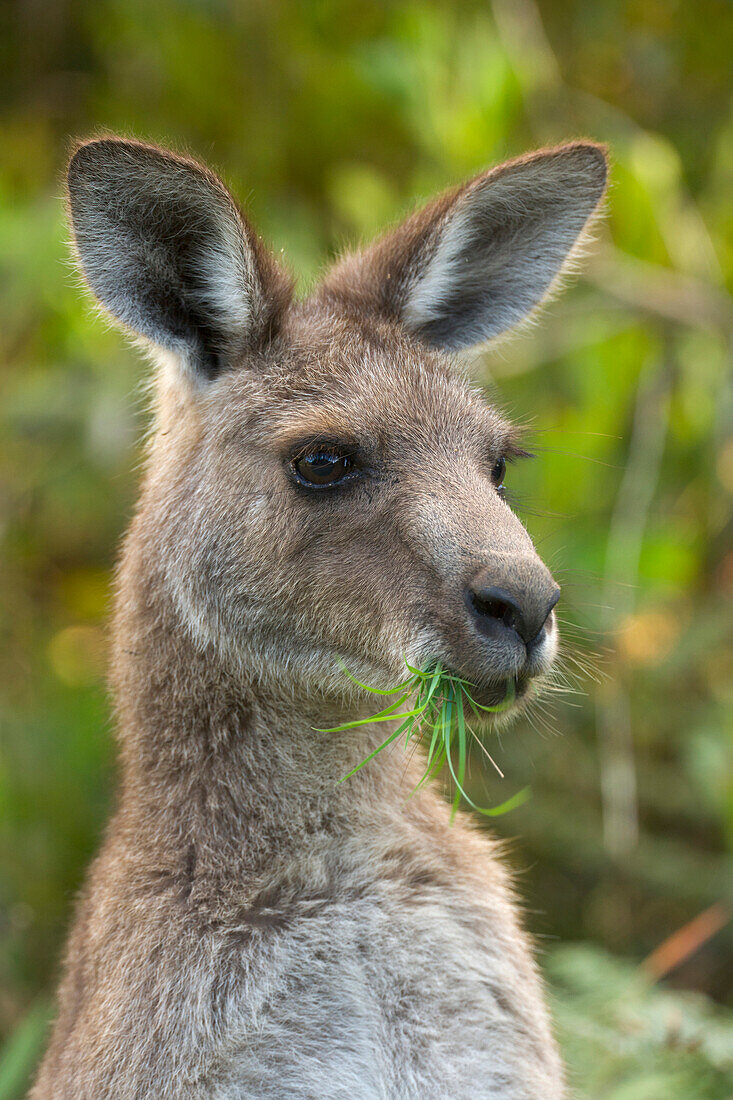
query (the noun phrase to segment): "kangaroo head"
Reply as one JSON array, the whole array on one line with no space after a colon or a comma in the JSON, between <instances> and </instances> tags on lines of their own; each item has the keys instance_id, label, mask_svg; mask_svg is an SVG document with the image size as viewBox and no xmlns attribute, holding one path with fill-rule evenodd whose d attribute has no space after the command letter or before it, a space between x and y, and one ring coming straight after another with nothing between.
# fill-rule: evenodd
<instances>
[{"instance_id":1,"label":"kangaroo head","mask_svg":"<svg viewBox=\"0 0 733 1100\"><path fill-rule=\"evenodd\" d=\"M100 139L80 146L69 165L69 197L75 244L89 286L110 315L154 349L159 366L156 426L136 529L143 559L197 643L214 649L221 659L311 694L344 687L338 658L362 678L402 679L405 659L422 668L436 661L468 678L487 702L501 699L512 680L519 694L551 664L558 643L554 612L560 591L501 492L506 461L519 450L511 427L462 376L453 353L497 335L523 319L544 298L579 240L605 189L604 153L595 144L570 144L491 169L435 201L368 248L339 261L310 298L295 301L287 278L260 242L217 177L189 159L131 141Z\"/></svg>"}]
</instances>

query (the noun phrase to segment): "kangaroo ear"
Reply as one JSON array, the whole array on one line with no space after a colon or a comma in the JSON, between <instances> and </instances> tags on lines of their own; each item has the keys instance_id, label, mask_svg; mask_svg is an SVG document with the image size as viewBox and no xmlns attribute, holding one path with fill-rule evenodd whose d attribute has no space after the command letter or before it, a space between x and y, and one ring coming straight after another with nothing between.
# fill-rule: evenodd
<instances>
[{"instance_id":1,"label":"kangaroo ear","mask_svg":"<svg viewBox=\"0 0 733 1100\"><path fill-rule=\"evenodd\" d=\"M479 343L515 325L541 301L562 269L603 196L607 176L606 157L601 147L590 143L577 143L539 152L490 170L431 203L364 251L344 257L328 275L322 292L357 310L375 313L400 323L432 346L455 350Z\"/></svg>"},{"instance_id":2,"label":"kangaroo ear","mask_svg":"<svg viewBox=\"0 0 733 1100\"><path fill-rule=\"evenodd\" d=\"M290 294L290 284L240 214L229 192L215 175L193 161L141 143L119 139L99 139L79 146L68 168L68 191L73 237L85 278L101 304L124 326L162 348L177 354L188 369L208 379L235 363L244 350L265 340L274 328Z\"/></svg>"}]
</instances>

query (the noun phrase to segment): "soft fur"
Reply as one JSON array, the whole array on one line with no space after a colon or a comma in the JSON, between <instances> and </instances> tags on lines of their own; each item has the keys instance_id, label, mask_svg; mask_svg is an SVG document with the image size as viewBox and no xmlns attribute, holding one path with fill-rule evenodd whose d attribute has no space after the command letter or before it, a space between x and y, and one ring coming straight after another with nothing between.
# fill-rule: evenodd
<instances>
[{"instance_id":1,"label":"soft fur","mask_svg":"<svg viewBox=\"0 0 733 1100\"><path fill-rule=\"evenodd\" d=\"M387 685L404 677L404 657L422 666L439 659L489 696L510 677L527 684L549 667L556 648L555 584L490 477L499 459L516 448L511 428L462 377L447 353L497 333L524 316L546 293L598 204L605 184L604 154L591 143L565 146L494 169L436 201L370 248L342 260L310 299L299 302L218 179L194 162L139 143L104 138L79 147L69 167L70 210L79 260L91 288L111 315L158 350L157 418L137 513L127 537L118 576L112 667L122 761L120 803L83 894L69 943L54 1034L31 1096L36 1100L164 1097L326 1100L553 1100L564 1095L563 1077L528 939L520 927L508 877L491 840L463 817L450 826L448 806L433 788L407 798L422 769L395 746L343 784L338 781L387 734L383 725L333 735L315 731L367 713L374 702L342 675L339 658L359 677ZM345 487L316 492L296 483L291 462L314 441L348 444L360 458L360 476ZM529 646L509 627L479 629L465 594L499 586L546 624Z\"/></svg>"}]
</instances>

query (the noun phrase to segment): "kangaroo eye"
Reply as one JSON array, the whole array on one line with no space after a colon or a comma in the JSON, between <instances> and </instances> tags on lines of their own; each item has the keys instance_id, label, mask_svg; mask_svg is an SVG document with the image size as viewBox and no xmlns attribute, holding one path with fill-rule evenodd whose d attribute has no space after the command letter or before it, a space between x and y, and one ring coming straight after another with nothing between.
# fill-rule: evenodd
<instances>
[{"instance_id":1,"label":"kangaroo eye","mask_svg":"<svg viewBox=\"0 0 733 1100\"><path fill-rule=\"evenodd\" d=\"M305 454L295 460L293 466L296 476L301 483L311 486L325 487L335 485L344 480L353 468L353 461L351 456L334 451L321 450Z\"/></svg>"},{"instance_id":2,"label":"kangaroo eye","mask_svg":"<svg viewBox=\"0 0 733 1100\"><path fill-rule=\"evenodd\" d=\"M494 465L492 469L491 476L492 481L497 488L500 488L503 484L506 472L506 461L504 457L500 457Z\"/></svg>"}]
</instances>

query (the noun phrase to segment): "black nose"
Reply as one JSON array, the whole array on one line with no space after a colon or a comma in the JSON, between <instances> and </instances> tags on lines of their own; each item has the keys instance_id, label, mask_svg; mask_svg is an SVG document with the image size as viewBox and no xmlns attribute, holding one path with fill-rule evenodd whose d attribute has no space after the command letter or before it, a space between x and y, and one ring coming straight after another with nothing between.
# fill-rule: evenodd
<instances>
[{"instance_id":1,"label":"black nose","mask_svg":"<svg viewBox=\"0 0 733 1100\"><path fill-rule=\"evenodd\" d=\"M560 596L560 588L553 584L550 590L544 583L537 592L512 593L505 588L479 584L470 585L467 592L467 602L479 629L490 636L497 636L502 627L515 631L527 646L539 640L549 616Z\"/></svg>"}]
</instances>

